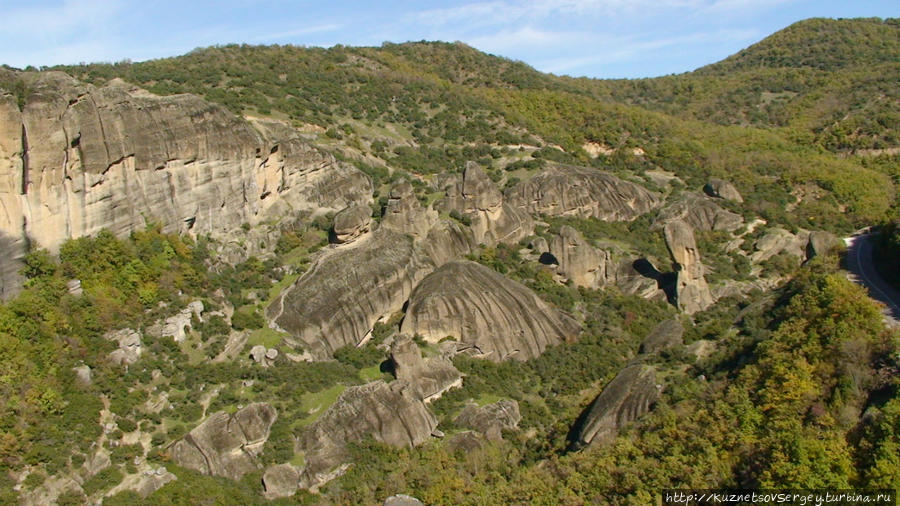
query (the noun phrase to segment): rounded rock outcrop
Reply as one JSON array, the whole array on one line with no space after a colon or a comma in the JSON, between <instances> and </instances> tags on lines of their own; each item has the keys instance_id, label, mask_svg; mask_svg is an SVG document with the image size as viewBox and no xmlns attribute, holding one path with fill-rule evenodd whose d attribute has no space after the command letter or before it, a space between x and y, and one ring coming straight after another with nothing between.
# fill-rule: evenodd
<instances>
[{"instance_id":1,"label":"rounded rock outcrop","mask_svg":"<svg viewBox=\"0 0 900 506\"><path fill-rule=\"evenodd\" d=\"M372 210L368 205L362 204L357 204L345 208L336 214L333 220L333 227L335 242L342 243L350 242L369 231L371 223L371 216Z\"/></svg>"},{"instance_id":2,"label":"rounded rock outcrop","mask_svg":"<svg viewBox=\"0 0 900 506\"><path fill-rule=\"evenodd\" d=\"M499 274L491 269L471 261L457 261L446 264L425 278L413 291L401 330L405 334L422 336L426 341L437 342L446 337L451 336L469 345L491 360L498 361L510 358L525 360L538 356L548 347L574 337L579 332L579 325L571 318L561 313L539 298L528 288Z\"/></svg>"}]
</instances>

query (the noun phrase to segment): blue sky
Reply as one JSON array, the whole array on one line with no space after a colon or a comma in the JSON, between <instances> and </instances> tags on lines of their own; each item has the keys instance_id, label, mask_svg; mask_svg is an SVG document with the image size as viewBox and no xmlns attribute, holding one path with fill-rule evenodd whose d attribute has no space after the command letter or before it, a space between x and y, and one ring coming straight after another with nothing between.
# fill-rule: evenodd
<instances>
[{"instance_id":1,"label":"blue sky","mask_svg":"<svg viewBox=\"0 0 900 506\"><path fill-rule=\"evenodd\" d=\"M376 46L385 41L433 40L460 41L490 53L524 61L541 71L580 76L605 77L648 77L688 71L719 60L796 21L811 17L900 17L900 3L896 0L481 0L472 1L398 0L390 2L238 0L203 1L99 0L0 0L0 10L4 13L0 35L0 63L18 67L130 59L136 61L182 54L195 48L227 43L286 44L329 47L335 44Z\"/></svg>"}]
</instances>

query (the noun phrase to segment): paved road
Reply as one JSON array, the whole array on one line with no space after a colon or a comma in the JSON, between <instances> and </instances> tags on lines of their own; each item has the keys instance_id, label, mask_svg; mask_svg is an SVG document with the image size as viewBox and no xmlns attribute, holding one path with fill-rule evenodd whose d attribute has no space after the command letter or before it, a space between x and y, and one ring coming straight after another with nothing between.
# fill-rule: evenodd
<instances>
[{"instance_id":1,"label":"paved road","mask_svg":"<svg viewBox=\"0 0 900 506\"><path fill-rule=\"evenodd\" d=\"M900 326L900 293L885 281L874 267L872 234L866 234L843 239L848 246L847 262L851 275L851 279L867 288L871 297L886 305L884 312L888 322L896 326Z\"/></svg>"}]
</instances>

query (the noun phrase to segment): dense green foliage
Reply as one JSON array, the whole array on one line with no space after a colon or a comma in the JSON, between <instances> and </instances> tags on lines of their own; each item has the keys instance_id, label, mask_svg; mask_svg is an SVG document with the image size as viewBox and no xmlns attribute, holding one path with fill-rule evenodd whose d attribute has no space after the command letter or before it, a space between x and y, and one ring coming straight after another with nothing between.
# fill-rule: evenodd
<instances>
[{"instance_id":1,"label":"dense green foliage","mask_svg":"<svg viewBox=\"0 0 900 506\"><path fill-rule=\"evenodd\" d=\"M815 20L798 23L717 64L683 75L628 81L578 79L542 74L524 64L481 53L463 44L421 42L361 48L228 45L161 60L57 67L96 86L119 76L159 94L196 93L239 114L274 118L304 129L312 143L369 174L376 189L372 213L380 219L391 183L406 179L426 206L446 196L443 185L469 161L477 161L498 186L508 188L555 163L598 167L651 188L671 202L717 176L735 183L746 203L720 205L767 223L727 249L735 234L696 230L697 246L710 284L728 294L707 310L687 317L664 301L561 283L553 267L540 264L521 244L481 245L468 257L520 283L581 324L580 334L531 360L496 363L459 354L452 359L465 381L429 405L447 436L413 448L394 448L369 440L352 444L353 462L344 476L326 484L317 496L306 492L276 503L371 504L397 493L413 494L429 504L650 504L663 488L900 488L900 334L884 328L878 308L836 268L836 257L818 257L802 265L787 249L764 261L749 260L755 242L773 226L844 231L884 221L877 252L883 266L893 266L900 253L895 187L900 183L898 94L900 41L897 20ZM302 461L294 441L348 386L391 376L385 342L399 331L403 311L375 324L367 344L340 348L325 362L294 362L283 332L267 326L265 307L302 274L328 239L333 216L329 213L302 224L287 218L261 255L229 266L216 257L215 241L163 233L158 224L119 239L109 231L65 242L56 256L38 248L23 260L23 292L0 306L0 503L15 502L14 477L28 472L21 485L32 491L52 475L80 474L84 492L61 495L60 504L97 500L136 469L135 459L166 467L179 477L146 499L127 491L106 499L109 504L262 504L260 470L237 482L185 470L172 463L166 447L215 411L233 412L251 402L269 402L279 413L259 460L265 465ZM613 442L571 452L570 431L599 392L624 366L635 361L655 365L663 392L653 411L621 432ZM577 229L588 242L620 258L644 258L668 272L669 255L653 211L629 223L570 217L541 217L535 233L549 240L564 224ZM498 441L479 439L473 447L455 448L456 416L468 403L484 404L505 398L517 401L523 421ZM638 353L641 342L659 322L675 318L685 326L684 343L652 355ZM142 355L134 365L114 363L108 332L125 328L141 331ZM182 343L151 330L195 300L204 302L205 317L193 316ZM0 67L0 87L22 107L31 92L19 72ZM266 368L245 356L254 344L281 352ZM84 465L100 447L109 452L110 466L91 475ZM766 294L745 282L760 280L791 280ZM676 183L656 185L647 171L674 172ZM441 216L472 226L471 215L454 211ZM82 296L69 292L72 280L80 280ZM415 337L425 356L437 350ZM90 382L77 379L84 366L90 366ZM599 145L600 156L589 155L585 143Z\"/></svg>"}]
</instances>

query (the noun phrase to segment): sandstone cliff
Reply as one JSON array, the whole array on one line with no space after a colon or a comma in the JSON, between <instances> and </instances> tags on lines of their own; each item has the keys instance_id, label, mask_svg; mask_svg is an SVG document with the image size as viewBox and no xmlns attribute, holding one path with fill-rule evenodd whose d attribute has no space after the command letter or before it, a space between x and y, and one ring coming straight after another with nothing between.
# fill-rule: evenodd
<instances>
[{"instance_id":1,"label":"sandstone cliff","mask_svg":"<svg viewBox=\"0 0 900 506\"><path fill-rule=\"evenodd\" d=\"M575 336L580 328L576 322L548 305L526 287L503 276L487 267L467 260L448 263L424 279L415 289L410 297L407 313L401 327L402 332L411 335L418 334L430 342L437 342L446 336L451 336L473 347L487 358L498 362L509 358L524 360L538 356L548 347Z\"/></svg>"},{"instance_id":2,"label":"sandstone cliff","mask_svg":"<svg viewBox=\"0 0 900 506\"><path fill-rule=\"evenodd\" d=\"M366 175L303 143L298 137L266 138L247 122L224 109L192 95L156 96L116 79L101 87L86 85L60 72L21 73L30 91L21 110L11 96L0 96L0 240L7 253L0 265L4 295L16 290L16 259L23 255L27 239L54 252L66 238L90 235L105 227L120 236L143 227L149 219L163 223L165 231L222 235L247 222L253 224L270 217L281 217L287 210L336 211L352 203L371 200L372 186ZM283 134L291 129L269 129Z\"/></svg>"},{"instance_id":3,"label":"sandstone cliff","mask_svg":"<svg viewBox=\"0 0 900 506\"><path fill-rule=\"evenodd\" d=\"M292 336L285 340L291 346L309 351L315 359L328 359L336 349L346 345L357 345L380 317L400 309L418 281L425 277L434 267L429 259L417 251L410 237L386 230L380 230L369 238L355 242L354 247L327 252L314 266L268 308L268 316Z\"/></svg>"},{"instance_id":4,"label":"sandstone cliff","mask_svg":"<svg viewBox=\"0 0 900 506\"><path fill-rule=\"evenodd\" d=\"M582 286L588 288L597 288L606 284L609 277L607 271L612 261L610 253L596 248L586 241L577 230L569 226L562 226L559 232L549 244L549 252L558 264L558 272L570 280L577 286Z\"/></svg>"},{"instance_id":5,"label":"sandstone cliff","mask_svg":"<svg viewBox=\"0 0 900 506\"><path fill-rule=\"evenodd\" d=\"M690 225L693 229L711 231L711 230L734 231L741 227L744 221L742 216L722 208L711 199L695 193L689 192L684 194L678 199L661 210L656 221L657 226L662 226L666 223L673 220L682 220Z\"/></svg>"}]
</instances>

